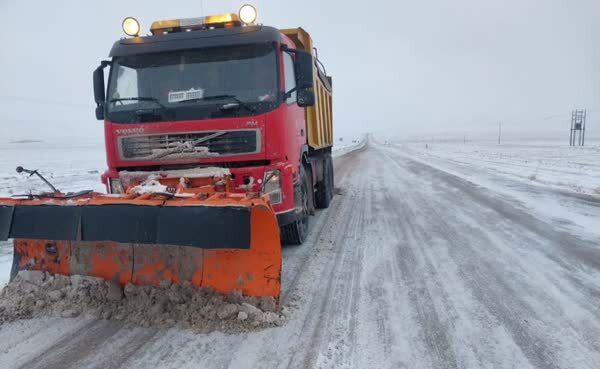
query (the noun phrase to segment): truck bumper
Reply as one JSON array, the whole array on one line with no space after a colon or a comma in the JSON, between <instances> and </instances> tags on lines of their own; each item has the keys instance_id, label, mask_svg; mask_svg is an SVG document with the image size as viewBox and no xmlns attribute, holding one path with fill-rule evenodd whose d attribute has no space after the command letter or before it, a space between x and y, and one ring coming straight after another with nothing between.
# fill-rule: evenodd
<instances>
[{"instance_id":1,"label":"truck bumper","mask_svg":"<svg viewBox=\"0 0 600 369\"><path fill-rule=\"evenodd\" d=\"M255 192L259 192L266 172L272 170L279 170L281 174L281 192L282 194L280 203L271 203L274 209L280 226L292 223L299 218L295 211L294 202L294 181L297 174L294 166L288 163L281 162L274 165L249 167L233 168L230 169L233 180L233 187L230 191L238 193ZM118 170L112 169L108 169L102 176L102 181L106 185L108 194L111 192L109 182L111 178L116 179L120 178ZM149 170L148 175L153 174Z\"/></svg>"}]
</instances>

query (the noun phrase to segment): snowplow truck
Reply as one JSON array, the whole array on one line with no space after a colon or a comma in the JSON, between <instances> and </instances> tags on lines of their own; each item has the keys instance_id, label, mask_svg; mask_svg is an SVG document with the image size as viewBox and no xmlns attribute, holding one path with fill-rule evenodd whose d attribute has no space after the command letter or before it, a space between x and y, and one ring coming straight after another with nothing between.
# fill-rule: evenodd
<instances>
[{"instance_id":1,"label":"snowplow truck","mask_svg":"<svg viewBox=\"0 0 600 369\"><path fill-rule=\"evenodd\" d=\"M21 270L41 270L52 274L93 276L128 284L155 286L186 283L224 293L238 291L247 296L269 296L278 298L280 293L282 243L301 244L307 237L309 216L318 208L327 208L333 196L332 133L332 80L326 73L309 34L301 28L277 29L255 23L250 8L234 13L187 19L162 20L153 22L148 36L139 36L139 25L134 18L125 18L122 29L130 36L115 42L110 52L110 60L103 61L93 73L96 118L103 121L108 169L101 177L108 194L90 192L63 193L58 190L0 199L0 239L15 239L12 278Z\"/></svg>"}]
</instances>

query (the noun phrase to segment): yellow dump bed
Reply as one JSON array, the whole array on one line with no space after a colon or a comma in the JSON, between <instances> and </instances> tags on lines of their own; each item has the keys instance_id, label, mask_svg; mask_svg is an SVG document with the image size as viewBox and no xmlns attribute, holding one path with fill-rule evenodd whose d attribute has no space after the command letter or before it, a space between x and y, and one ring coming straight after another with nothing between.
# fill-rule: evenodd
<instances>
[{"instance_id":1,"label":"yellow dump bed","mask_svg":"<svg viewBox=\"0 0 600 369\"><path fill-rule=\"evenodd\" d=\"M331 77L327 77L315 57L314 74L314 81L315 105L305 109L307 129L308 141L309 146L314 149L321 149L333 146L332 95ZM313 44L311 37L303 28L295 28L293 29L282 29L281 32L291 39L295 43L297 48L303 50L312 54Z\"/></svg>"}]
</instances>

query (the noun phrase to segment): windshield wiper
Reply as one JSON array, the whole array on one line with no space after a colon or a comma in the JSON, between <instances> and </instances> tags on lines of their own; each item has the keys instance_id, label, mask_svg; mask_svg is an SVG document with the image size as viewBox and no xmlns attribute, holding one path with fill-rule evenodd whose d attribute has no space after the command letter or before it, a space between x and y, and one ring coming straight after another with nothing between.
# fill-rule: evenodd
<instances>
[{"instance_id":1,"label":"windshield wiper","mask_svg":"<svg viewBox=\"0 0 600 369\"><path fill-rule=\"evenodd\" d=\"M247 110L253 113L256 112L256 109L245 102L241 100L234 95L229 95L226 94L222 95L218 95L208 96L200 98L189 99L180 101L178 103L192 102L205 101L225 99L230 99L236 101L239 105L244 107Z\"/></svg>"},{"instance_id":2,"label":"windshield wiper","mask_svg":"<svg viewBox=\"0 0 600 369\"><path fill-rule=\"evenodd\" d=\"M164 113L164 117L168 119L171 114L171 111L156 98L152 97L129 97L125 98L117 98L109 100L110 103L126 101L148 101L153 102L160 107L160 111ZM134 113L137 115L142 115L150 112L139 110Z\"/></svg>"},{"instance_id":3,"label":"windshield wiper","mask_svg":"<svg viewBox=\"0 0 600 369\"><path fill-rule=\"evenodd\" d=\"M117 98L109 100L109 102L114 103L112 102L132 101L150 101L155 103L165 110L168 110L167 107L162 104L157 98L151 97L128 97L126 98Z\"/></svg>"}]
</instances>

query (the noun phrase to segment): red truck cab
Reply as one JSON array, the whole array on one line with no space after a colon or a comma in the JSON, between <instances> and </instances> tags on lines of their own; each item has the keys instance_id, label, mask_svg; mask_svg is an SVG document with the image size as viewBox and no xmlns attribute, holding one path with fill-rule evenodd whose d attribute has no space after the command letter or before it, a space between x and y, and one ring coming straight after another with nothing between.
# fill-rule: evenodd
<instances>
[{"instance_id":1,"label":"red truck cab","mask_svg":"<svg viewBox=\"0 0 600 369\"><path fill-rule=\"evenodd\" d=\"M204 175L230 175L233 192L267 193L278 217L283 240L289 243L302 243L308 231L308 217L316 207L327 207L333 195L333 168L331 162L331 143L322 137L318 145L310 145L311 119L321 131L320 120L310 116L323 100L321 88L327 93L328 105L321 109L329 112L328 122L331 127L331 82L310 52L299 48L294 40L275 28L259 25L244 25L231 13L226 22L207 23L207 18L155 22L151 29L153 35L121 39L114 44L110 53L111 60L103 62L94 73L94 87L97 119L104 119L106 152L108 168L102 177L109 193L123 193L144 179L156 175L178 176L182 173ZM104 69L109 66L108 83L104 85Z\"/></svg>"}]
</instances>

